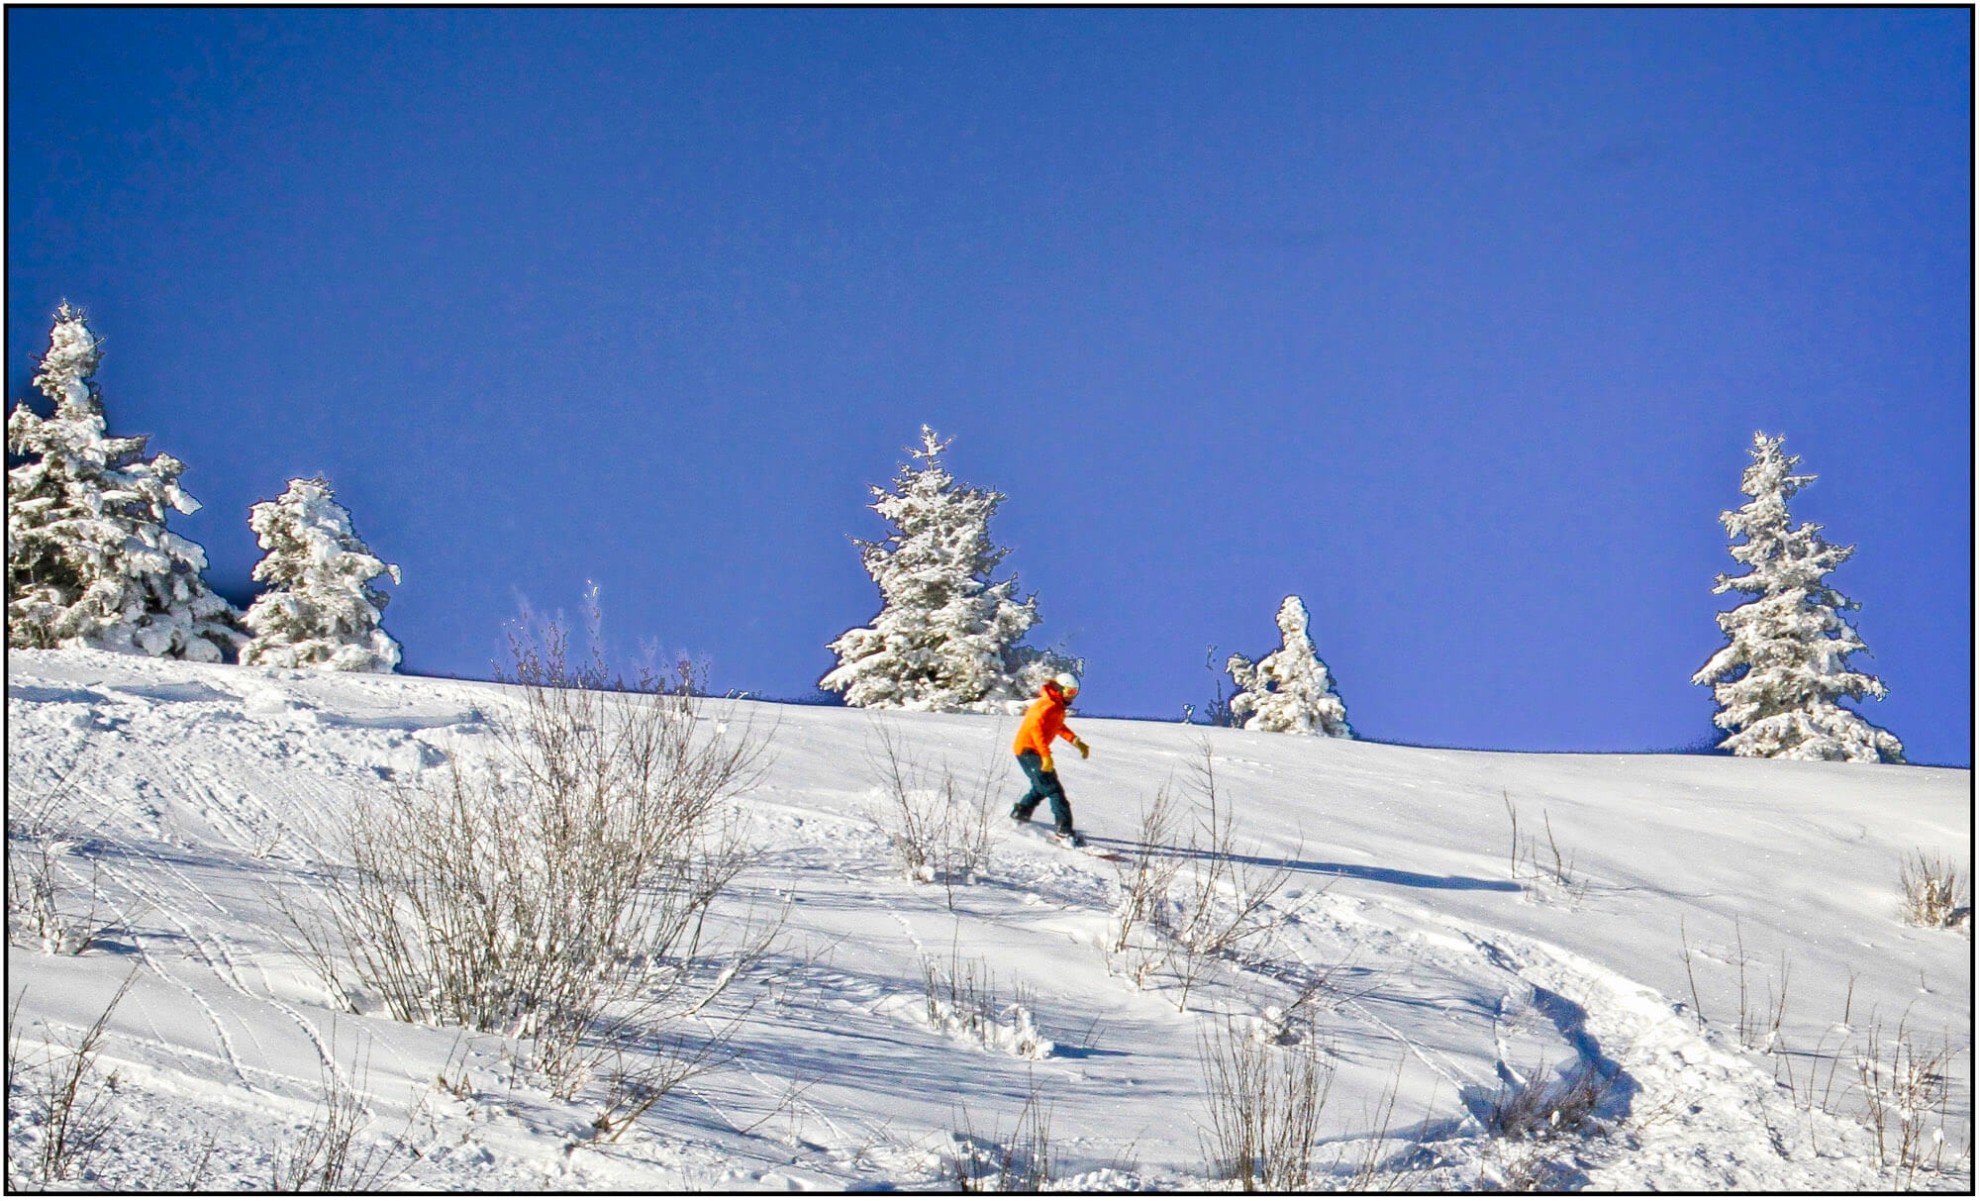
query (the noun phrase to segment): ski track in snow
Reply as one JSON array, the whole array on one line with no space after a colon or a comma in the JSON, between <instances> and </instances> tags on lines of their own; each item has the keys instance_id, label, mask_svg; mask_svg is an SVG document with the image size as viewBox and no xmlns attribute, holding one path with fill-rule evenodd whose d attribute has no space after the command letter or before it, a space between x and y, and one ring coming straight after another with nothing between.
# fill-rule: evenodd
<instances>
[{"instance_id":1,"label":"ski track in snow","mask_svg":"<svg viewBox=\"0 0 1980 1201\"><path fill-rule=\"evenodd\" d=\"M135 960L143 980L114 1019L105 1062L121 1064L149 1159L172 1164L172 1124L221 1133L230 1180L253 1184L268 1147L307 1115L324 1077L365 1089L382 1134L454 1054L478 1087L466 1102L429 1091L410 1187L582 1189L891 1187L931 1183L964 1107L977 1135L1008 1134L1030 1088L1046 1090L1063 1168L1093 1188L1202 1186L1202 1100L1194 1047L1204 1019L1285 1003L1315 973L1335 973L1319 1014L1341 1095L1322 1123L1345 1153L1381 1132L1353 1125L1390 1078L1423 1121L1417 1187L1488 1185L1507 1151L1481 1124L1501 1088L1541 1085L1591 1065L1611 1082L1596 1131L1550 1150L1567 1185L1619 1189L1860 1189L1886 1186L1861 1121L1799 1109L1767 1065L1676 1002L1679 916L1712 1009L1727 1012L1738 918L1750 972L1782 953L1815 978L1806 1029L1846 968L1889 950L1901 964L1863 982L1859 1012L1959 1015L1970 1003L1970 942L1945 932L1906 932L1876 911L1894 879L1775 895L1789 875L1749 877L1774 854L1795 873L1808 847L1876 867L1886 847L1968 837L1965 772L1862 772L1725 760L1462 754L1084 719L1096 753L1069 778L1083 830L1131 830L1134 807L1210 745L1256 862L1288 856L1297 890L1271 963L1221 970L1179 1014L1169 993L1108 975L1097 942L1116 895L1115 863L1045 844L993 817L993 860L977 883L911 884L893 861L868 766L842 753L873 731L874 714L780 709L774 767L740 805L763 853L739 883L762 897L790 895L792 949L772 971L776 998L745 1017L733 1058L610 1149L574 1152L593 1113L505 1081L498 1041L331 1011L284 939L266 889L305 909L321 902L316 874L355 802L483 749L506 692L492 685L200 666L68 652L9 654L9 798L80 762L74 819L101 874L94 883L129 916L108 941L129 951L61 959L10 948L10 976L31 982L22 1020L78 1031L96 1016L62 990L101 999ZM923 961L981 965L1001 991L1025 987L1057 1052L1036 1063L931 1028L921 1013ZM1547 816L1584 859L1580 900L1505 883L1503 790L1518 798L1523 826ZM927 761L977 766L994 720L908 714L890 725ZM1852 789L1889 785L1920 817L1899 836L1855 816ZM1957 1030L1955 1120L1971 1114L1971 1030ZM1868 910L1831 910L1819 929L1797 915L1858 889ZM1710 803L1727 850L1697 841L1693 805ZM1608 846L1657 847L1669 828L1685 841L1645 862ZM79 889L92 884L74 852L60 866ZM1894 810L1873 788L1861 812ZM1108 1164L1131 1146L1146 1167Z\"/></svg>"}]
</instances>

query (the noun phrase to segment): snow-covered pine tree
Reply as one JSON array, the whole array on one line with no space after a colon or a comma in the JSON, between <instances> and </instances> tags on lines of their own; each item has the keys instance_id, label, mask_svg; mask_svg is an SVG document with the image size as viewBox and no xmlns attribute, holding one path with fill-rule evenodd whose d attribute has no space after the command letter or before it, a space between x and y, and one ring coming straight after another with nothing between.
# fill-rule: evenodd
<instances>
[{"instance_id":1,"label":"snow-covered pine tree","mask_svg":"<svg viewBox=\"0 0 1980 1201\"><path fill-rule=\"evenodd\" d=\"M206 555L200 546L165 529L168 507L190 515L201 506L177 484L185 464L166 454L144 457L148 436L109 437L95 374L101 359L101 342L86 324L85 314L63 303L33 384L55 405L52 415L44 419L22 399L7 418L7 452L23 460L7 471L7 628L10 647L81 647L217 662L242 640L236 611L203 583Z\"/></svg>"},{"instance_id":2,"label":"snow-covered pine tree","mask_svg":"<svg viewBox=\"0 0 1980 1201\"><path fill-rule=\"evenodd\" d=\"M1319 658L1309 635L1310 615L1300 596L1286 596L1275 618L1282 635L1282 647L1255 664L1241 655L1231 654L1226 666L1238 689L1227 705L1232 716L1244 729L1350 738L1354 736L1326 665Z\"/></svg>"},{"instance_id":3,"label":"snow-covered pine tree","mask_svg":"<svg viewBox=\"0 0 1980 1201\"><path fill-rule=\"evenodd\" d=\"M948 444L924 424L921 445L897 474L892 492L874 486L872 506L893 530L879 543L856 539L866 570L880 588L883 608L870 624L847 631L829 645L840 663L820 680L820 688L842 693L849 706L919 710L997 712L1028 699L1050 675L1079 666L1047 652L1015 645L1038 620L1034 597L1015 600L1016 577L993 583L991 577L1008 552L992 544L987 523L1005 497L996 491L958 485L939 460Z\"/></svg>"},{"instance_id":4,"label":"snow-covered pine tree","mask_svg":"<svg viewBox=\"0 0 1980 1201\"><path fill-rule=\"evenodd\" d=\"M1729 642L1693 676L1693 684L1711 686L1720 708L1713 721L1730 734L1719 746L1739 756L1817 760L1902 762L1902 745L1896 737L1836 703L1842 697L1885 696L1885 686L1875 677L1848 669L1846 658L1867 648L1840 612L1859 606L1825 584L1825 576L1852 556L1855 548L1829 545L1812 522L1791 528L1787 500L1816 477L1790 474L1800 460L1781 451L1784 436L1769 438L1757 431L1740 490L1753 499L1740 509L1722 512L1720 520L1735 541L1729 553L1749 570L1739 577L1718 576L1714 594L1738 591L1754 598L1716 617Z\"/></svg>"},{"instance_id":5,"label":"snow-covered pine tree","mask_svg":"<svg viewBox=\"0 0 1980 1201\"><path fill-rule=\"evenodd\" d=\"M400 661L400 647L378 624L389 598L370 583L383 574L400 583L400 569L377 558L354 531L349 512L335 500L333 490L324 478L291 479L283 496L251 506L249 523L266 554L253 570L253 578L271 585L250 607L243 620L253 635L239 656L243 664L291 668L314 667L342 671L390 673Z\"/></svg>"}]
</instances>

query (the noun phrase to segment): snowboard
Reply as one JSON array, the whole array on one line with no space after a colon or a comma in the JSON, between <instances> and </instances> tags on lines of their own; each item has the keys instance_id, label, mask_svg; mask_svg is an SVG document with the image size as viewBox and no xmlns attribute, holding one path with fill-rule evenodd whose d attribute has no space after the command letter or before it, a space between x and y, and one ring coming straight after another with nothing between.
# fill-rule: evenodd
<instances>
[{"instance_id":1,"label":"snowboard","mask_svg":"<svg viewBox=\"0 0 1980 1201\"><path fill-rule=\"evenodd\" d=\"M1063 840L1046 824L1033 822L1021 825L1013 824L1020 836L1043 841L1059 849L1100 859L1119 862L1125 860L1125 856L1089 841L1077 846Z\"/></svg>"}]
</instances>

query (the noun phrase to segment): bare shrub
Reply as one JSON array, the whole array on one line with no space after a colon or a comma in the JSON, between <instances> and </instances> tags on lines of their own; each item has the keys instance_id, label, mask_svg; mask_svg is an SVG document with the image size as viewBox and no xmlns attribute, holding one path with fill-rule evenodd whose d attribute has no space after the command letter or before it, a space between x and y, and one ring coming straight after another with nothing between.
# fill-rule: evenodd
<instances>
[{"instance_id":1,"label":"bare shrub","mask_svg":"<svg viewBox=\"0 0 1980 1201\"><path fill-rule=\"evenodd\" d=\"M1104 946L1110 969L1121 972L1139 988L1145 988L1168 954L1162 942L1151 936L1185 860L1169 847L1178 832L1180 815L1172 792L1164 786L1141 811L1134 850L1117 862L1116 869L1120 898L1112 912Z\"/></svg>"},{"instance_id":2,"label":"bare shrub","mask_svg":"<svg viewBox=\"0 0 1980 1201\"><path fill-rule=\"evenodd\" d=\"M1488 1107L1483 1123L1487 1131L1498 1138L1526 1141L1574 1135L1586 1128L1614 1087L1614 1077L1590 1061L1582 1061L1577 1068L1556 1078L1546 1063L1521 1082L1505 1082Z\"/></svg>"},{"instance_id":3,"label":"bare shrub","mask_svg":"<svg viewBox=\"0 0 1980 1201\"><path fill-rule=\"evenodd\" d=\"M1291 861L1267 862L1239 852L1235 838L1235 809L1223 800L1216 782L1214 758L1206 743L1194 768L1193 789L1199 802L1182 851L1188 861L1164 904L1158 906L1154 923L1168 939L1164 966L1178 985L1177 1010L1186 1011L1190 994L1214 964L1227 961L1243 965L1266 953L1292 914L1274 904L1292 874Z\"/></svg>"},{"instance_id":4,"label":"bare shrub","mask_svg":"<svg viewBox=\"0 0 1980 1201\"><path fill-rule=\"evenodd\" d=\"M1020 986L1008 1004L999 997L994 975L982 960L963 961L953 950L948 966L924 956L925 1016L933 1029L959 1035L989 1049L1001 1050L1021 1058L1036 1060L1050 1057L1056 1048L1035 1026L1033 998Z\"/></svg>"},{"instance_id":5,"label":"bare shrub","mask_svg":"<svg viewBox=\"0 0 1980 1201\"><path fill-rule=\"evenodd\" d=\"M885 724L874 724L876 747L869 757L881 781L882 805L871 817L887 837L906 879L916 883L942 883L949 907L953 910L956 884L973 882L989 865L992 853L991 824L994 807L994 782L989 772L965 785L946 764L933 768L914 759Z\"/></svg>"},{"instance_id":6,"label":"bare shrub","mask_svg":"<svg viewBox=\"0 0 1980 1201\"><path fill-rule=\"evenodd\" d=\"M960 1108L959 1128L954 1137L955 1148L951 1156L950 1171L959 1193L1044 1193L1055 1178L1051 1129L1052 1109L1044 1100L1034 1079L1016 1117L1013 1131L1007 1136L994 1129L987 1139L980 1139L974 1133L966 1105Z\"/></svg>"},{"instance_id":7,"label":"bare shrub","mask_svg":"<svg viewBox=\"0 0 1980 1201\"><path fill-rule=\"evenodd\" d=\"M716 903L750 860L740 823L728 802L754 780L762 745L747 729L733 736L705 714L685 664L670 680L646 676L632 689L607 675L598 651L583 666L571 666L561 625L511 639L520 712L489 719L499 747L486 765L454 765L439 784L402 788L357 807L349 834L349 869L327 879L327 915L289 913L310 956L332 990L353 1005L374 996L397 1020L457 1025L529 1042L530 1066L561 1096L576 1096L600 1066L618 1063L653 1030L707 1006L770 948L781 920L748 923L744 933L721 939L712 920Z\"/></svg>"},{"instance_id":8,"label":"bare shrub","mask_svg":"<svg viewBox=\"0 0 1980 1201\"><path fill-rule=\"evenodd\" d=\"M19 1146L9 1137L7 1172L8 1191L49 1188L87 1177L105 1142L117 1127L116 1072L102 1074L96 1065L111 1017L135 980L135 969L121 984L102 1011L73 1045L49 1043L32 1059L25 1052L18 1010L26 990L17 995L10 1008L6 1071L9 1129L20 1116L40 1134L30 1146Z\"/></svg>"},{"instance_id":9,"label":"bare shrub","mask_svg":"<svg viewBox=\"0 0 1980 1201\"><path fill-rule=\"evenodd\" d=\"M1784 949L1780 957L1778 978L1772 973L1762 973L1758 983L1764 990L1764 999L1748 973L1754 959L1745 951L1742 923L1734 918L1735 940L1732 961L1737 973L1737 1008L1734 1033L1738 1043L1743 1049L1780 1054L1785 1050L1783 1030L1791 997L1792 961ZM1680 923L1681 954L1692 996L1692 1012L1701 1026L1708 1023L1699 996L1692 955L1682 917Z\"/></svg>"},{"instance_id":10,"label":"bare shrub","mask_svg":"<svg viewBox=\"0 0 1980 1201\"><path fill-rule=\"evenodd\" d=\"M1735 918L1735 961L1738 973L1738 1006L1736 1034L1740 1046L1749 1050L1770 1052L1780 1043L1790 995L1791 961L1786 952L1782 952L1778 987L1771 972L1761 977L1766 993L1764 1002L1749 984L1748 968L1752 961L1745 950L1741 923Z\"/></svg>"},{"instance_id":11,"label":"bare shrub","mask_svg":"<svg viewBox=\"0 0 1980 1201\"><path fill-rule=\"evenodd\" d=\"M381 1139L372 1137L371 1115L362 1095L369 1069L361 1051L352 1064L355 1084L349 1082L327 1061L322 1064L323 1093L308 1124L288 1142L273 1149L270 1158L270 1191L342 1193L380 1191L405 1172L417 1157L408 1137L424 1106L423 1099L416 1105L400 1133Z\"/></svg>"},{"instance_id":12,"label":"bare shrub","mask_svg":"<svg viewBox=\"0 0 1980 1201\"><path fill-rule=\"evenodd\" d=\"M1805 1054L1794 1049L1777 1033L1772 1044L1776 1081L1785 1086L1795 1107L1805 1117L1799 1127L1808 1137L1811 1150L1821 1155L1820 1134L1825 1127L1812 1119L1816 1112L1838 1114L1848 1087L1847 1077L1838 1089L1838 1077L1845 1062L1844 1046L1850 1034L1856 974L1850 973L1840 1021L1831 1028L1831 1032L1838 1032L1836 1045L1830 1045L1828 1032L1818 1038L1812 1051ZM1806 1071L1797 1071L1797 1059L1805 1061Z\"/></svg>"},{"instance_id":13,"label":"bare shrub","mask_svg":"<svg viewBox=\"0 0 1980 1201\"><path fill-rule=\"evenodd\" d=\"M1488 1157L1498 1173L1497 1187L1511 1192L1560 1191L1569 1185L1555 1159L1559 1145L1580 1134L1594 1122L1599 1109L1615 1087L1615 1077L1590 1061L1582 1061L1574 1070L1556 1077L1544 1062L1523 1080L1506 1082L1491 1101L1481 1123L1497 1140Z\"/></svg>"},{"instance_id":14,"label":"bare shrub","mask_svg":"<svg viewBox=\"0 0 1980 1201\"><path fill-rule=\"evenodd\" d=\"M1269 957L1274 943L1301 907L1280 905L1280 897L1293 872L1292 859L1270 860L1239 851L1235 810L1220 793L1213 754L1206 742L1193 766L1186 802L1165 786L1141 812L1135 849L1117 861L1118 898L1100 945L1110 968L1143 989L1164 974L1175 985L1177 1010L1187 1011L1190 995L1219 965L1251 966Z\"/></svg>"},{"instance_id":15,"label":"bare shrub","mask_svg":"<svg viewBox=\"0 0 1980 1201\"><path fill-rule=\"evenodd\" d=\"M65 863L86 839L64 820L75 808L80 758L47 787L31 792L16 787L15 781L28 775L10 761L6 802L6 899L9 942L38 948L49 954L79 955L94 945L114 925L101 900L101 865L90 859L88 888L79 890L67 882L71 873Z\"/></svg>"},{"instance_id":16,"label":"bare shrub","mask_svg":"<svg viewBox=\"0 0 1980 1201\"><path fill-rule=\"evenodd\" d=\"M1909 925L1935 927L1971 926L1970 880L1965 872L1956 867L1951 859L1934 856L1920 850L1905 858L1900 865L1900 886L1903 918Z\"/></svg>"},{"instance_id":17,"label":"bare shrub","mask_svg":"<svg viewBox=\"0 0 1980 1201\"><path fill-rule=\"evenodd\" d=\"M1310 1035L1289 1045L1262 1040L1238 1022L1227 1018L1199 1037L1199 1056L1203 1070L1208 1116L1206 1152L1223 1176L1244 1191L1288 1192L1309 1190L1313 1181L1313 1154L1322 1111L1331 1085L1333 1069L1318 1039Z\"/></svg>"}]
</instances>

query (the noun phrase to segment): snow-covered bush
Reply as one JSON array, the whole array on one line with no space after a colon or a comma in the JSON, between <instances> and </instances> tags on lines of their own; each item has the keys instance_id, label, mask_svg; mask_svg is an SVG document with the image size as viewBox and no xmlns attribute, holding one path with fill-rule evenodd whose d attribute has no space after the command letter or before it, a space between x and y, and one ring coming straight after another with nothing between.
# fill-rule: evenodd
<instances>
[{"instance_id":1,"label":"snow-covered bush","mask_svg":"<svg viewBox=\"0 0 1980 1201\"><path fill-rule=\"evenodd\" d=\"M1238 689L1227 705L1232 716L1244 729L1353 738L1343 703L1336 692L1329 670L1317 655L1309 634L1310 613L1297 595L1285 597L1275 618L1283 639L1280 649L1255 664L1241 655L1231 655L1226 666Z\"/></svg>"},{"instance_id":2,"label":"snow-covered bush","mask_svg":"<svg viewBox=\"0 0 1980 1201\"><path fill-rule=\"evenodd\" d=\"M6 784L6 901L8 942L38 948L49 954L81 955L115 925L101 898L101 864L94 856L78 856L79 849L91 840L87 832L69 824L81 807L78 785L80 761L74 761L45 788L33 788L27 783L30 773L25 764L16 764L10 756ZM81 876L74 863L87 857L89 876L87 886L77 886Z\"/></svg>"},{"instance_id":3,"label":"snow-covered bush","mask_svg":"<svg viewBox=\"0 0 1980 1201\"><path fill-rule=\"evenodd\" d=\"M1971 921L1970 883L1967 876L1951 859L1931 855L1921 850L1906 857L1900 864L1900 886L1903 916L1908 924L1929 927L1950 927Z\"/></svg>"},{"instance_id":4,"label":"snow-covered bush","mask_svg":"<svg viewBox=\"0 0 1980 1201\"><path fill-rule=\"evenodd\" d=\"M983 1047L1030 1060L1043 1060L1053 1055L1057 1046L1037 1029L1033 996L1020 984L1007 1004L999 995L995 976L983 960L964 961L953 951L948 966L924 955L922 962L926 1020L932 1029L960 1036Z\"/></svg>"},{"instance_id":5,"label":"snow-covered bush","mask_svg":"<svg viewBox=\"0 0 1980 1201\"><path fill-rule=\"evenodd\" d=\"M1888 1034L1882 1020L1873 1014L1856 1061L1865 1119L1875 1135L1879 1163L1889 1171L1891 1183L1900 1191L1972 1191L1970 1183L1962 1190L1957 1179L1971 1148L1969 1141L1964 1152L1949 1146L1949 1132L1958 1130L1953 1107L1956 1054L1951 1037L1934 1040L1923 1037L1911 1027L1908 1016L1901 1019L1894 1034Z\"/></svg>"},{"instance_id":6,"label":"snow-covered bush","mask_svg":"<svg viewBox=\"0 0 1980 1201\"><path fill-rule=\"evenodd\" d=\"M1191 765L1190 787L1196 802L1175 842L1188 867L1175 875L1150 924L1165 942L1164 968L1177 987L1175 1002L1180 1013L1187 1011L1191 993L1221 964L1242 968L1270 958L1275 945L1296 918L1300 903L1286 904L1284 895L1300 850L1296 847L1287 858L1275 860L1240 845L1236 837L1236 807L1219 792L1213 754L1206 742L1200 749L1201 759Z\"/></svg>"},{"instance_id":7,"label":"snow-covered bush","mask_svg":"<svg viewBox=\"0 0 1980 1201\"><path fill-rule=\"evenodd\" d=\"M1185 864L1184 856L1171 852L1183 819L1173 792L1165 785L1142 810L1131 850L1115 862L1119 897L1109 919L1102 945L1110 970L1121 974L1139 988L1146 987L1167 957L1167 949L1157 936L1165 920L1174 883Z\"/></svg>"},{"instance_id":8,"label":"snow-covered bush","mask_svg":"<svg viewBox=\"0 0 1980 1201\"><path fill-rule=\"evenodd\" d=\"M22 400L7 421L7 453L23 460L7 472L7 625L9 646L90 648L216 662L241 642L237 613L201 579L207 560L201 547L166 530L167 508L190 514L201 506L177 483L186 466L166 453L145 457L148 436L110 437L94 376L101 360L101 344L81 312L64 303L59 310L34 384L55 407L45 419Z\"/></svg>"},{"instance_id":9,"label":"snow-covered bush","mask_svg":"<svg viewBox=\"0 0 1980 1201\"><path fill-rule=\"evenodd\" d=\"M400 660L400 646L380 628L381 612L390 599L369 582L385 574L400 583L400 568L377 559L354 530L349 513L336 499L326 479L291 479L283 496L250 507L250 526L266 554L253 570L253 579L272 585L249 608L243 619L253 636L240 652L241 663L286 668L317 667L342 671L390 673Z\"/></svg>"},{"instance_id":10,"label":"snow-covered bush","mask_svg":"<svg viewBox=\"0 0 1980 1201\"><path fill-rule=\"evenodd\" d=\"M875 486L873 508L893 529L881 542L858 541L864 566L881 590L882 609L869 625L847 631L829 645L840 663L820 680L821 689L842 693L849 706L914 710L1003 712L1029 699L1049 676L1080 666L1047 652L1016 645L1037 620L1035 597L1016 600L1017 579L991 580L1008 551L991 543L987 524L1005 497L999 492L958 485L938 459L948 444L923 425L921 449L908 452L920 464L903 464L891 492Z\"/></svg>"},{"instance_id":11,"label":"snow-covered bush","mask_svg":"<svg viewBox=\"0 0 1980 1201\"><path fill-rule=\"evenodd\" d=\"M368 1060L361 1057L349 1069L340 1069L327 1060L321 1064L322 1095L307 1126L293 1132L267 1153L269 1191L280 1193L381 1193L420 1156L410 1139L413 1123L423 1115L424 1101L414 1107L404 1131L381 1140L375 1136L364 1094L369 1075Z\"/></svg>"},{"instance_id":12,"label":"snow-covered bush","mask_svg":"<svg viewBox=\"0 0 1980 1201\"><path fill-rule=\"evenodd\" d=\"M1757 431L1740 488L1752 500L1741 508L1722 512L1720 519L1731 537L1746 539L1729 547L1732 558L1749 568L1744 576L1718 576L1714 594L1736 591L1754 598L1716 617L1729 642L1693 675L1693 684L1711 686L1720 709L1712 720L1730 735L1718 745L1739 756L1853 762L1903 761L1900 739L1837 704L1839 698L1883 697L1887 689L1876 677L1848 669L1847 658L1867 648L1840 613L1859 606L1825 583L1826 575L1851 557L1855 548L1829 545L1813 522L1791 528L1787 501L1816 476L1790 474L1800 458L1782 453L1783 435L1769 438Z\"/></svg>"}]
</instances>

